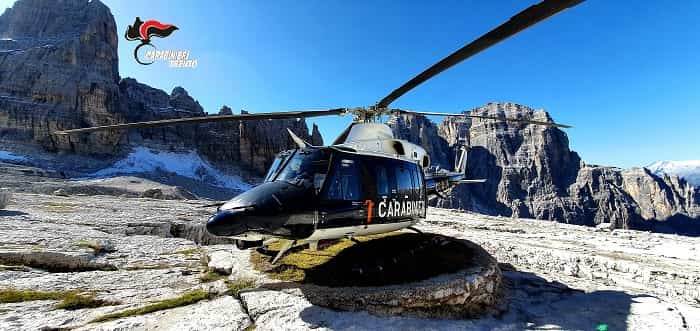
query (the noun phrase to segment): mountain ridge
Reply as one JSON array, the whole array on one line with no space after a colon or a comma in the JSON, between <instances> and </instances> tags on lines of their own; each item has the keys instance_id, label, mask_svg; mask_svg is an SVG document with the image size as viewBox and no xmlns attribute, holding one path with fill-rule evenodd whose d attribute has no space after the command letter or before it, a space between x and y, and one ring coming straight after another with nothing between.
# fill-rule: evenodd
<instances>
[{"instance_id":1,"label":"mountain ridge","mask_svg":"<svg viewBox=\"0 0 700 331\"><path fill-rule=\"evenodd\" d=\"M428 140L441 141L426 147L432 155L453 155L458 139L467 140L469 147L466 176L473 179L488 179L485 184L465 184L454 187L445 198L433 201L434 206L469 210L492 215L542 219L574 224L593 226L604 224L614 228L649 230L700 235L700 223L695 222L700 218L700 191L676 176L658 175L642 168L624 169L586 164L577 153L569 148L569 140L565 132L557 128L473 119L446 118L436 127L428 118L421 116L401 115L392 127L396 135L416 143L420 142L410 132L423 132ZM510 102L500 103L489 103L465 113L486 116L494 116L551 121L550 113ZM446 161L436 158L437 164L451 169L451 158Z\"/></svg>"},{"instance_id":2,"label":"mountain ridge","mask_svg":"<svg viewBox=\"0 0 700 331\"><path fill-rule=\"evenodd\" d=\"M683 179L695 187L700 187L700 160L684 160L680 161L672 160L661 160L652 163L644 167L657 175L661 176L664 174L675 175Z\"/></svg>"},{"instance_id":3,"label":"mountain ridge","mask_svg":"<svg viewBox=\"0 0 700 331\"><path fill-rule=\"evenodd\" d=\"M116 158L127 157L137 147L173 152L195 152L213 165L224 168L234 166L262 175L278 151L296 147L284 129L289 128L303 139L320 146L323 141L315 125L310 133L305 122L296 120L233 122L106 132L60 137L50 134L56 130L127 122L207 115L201 105L180 86L168 93L119 75L117 49L119 33L109 8L97 0L67 0L58 2L42 0L20 0L0 18L0 79L0 145L27 144L52 152ZM700 226L693 222L700 216L700 192L678 177L655 173L641 168L625 169L588 165L569 146L568 135L558 128L474 119L458 120L450 117L437 125L422 116L401 115L392 125L397 136L423 145L436 163L448 167L452 164L456 142L462 134L470 144L467 173L468 178L487 178L486 184L461 185L453 188L448 197L434 202L435 206L473 210L494 215L543 219L590 226L604 224L614 227L700 234ZM472 114L552 121L549 113L513 103L490 103L472 110ZM220 113L233 113L229 107L222 107Z\"/></svg>"}]
</instances>

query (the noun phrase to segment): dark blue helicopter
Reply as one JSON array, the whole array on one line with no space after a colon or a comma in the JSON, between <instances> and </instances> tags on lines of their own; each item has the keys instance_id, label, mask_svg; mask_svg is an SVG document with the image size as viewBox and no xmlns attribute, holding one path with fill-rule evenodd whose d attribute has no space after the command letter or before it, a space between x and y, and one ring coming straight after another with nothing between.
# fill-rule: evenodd
<instances>
[{"instance_id":1,"label":"dark blue helicopter","mask_svg":"<svg viewBox=\"0 0 700 331\"><path fill-rule=\"evenodd\" d=\"M456 114L410 111L388 108L391 103L420 84L481 51L584 0L545 0L522 11L504 23L451 54L411 79L371 107L353 108L179 118L93 127L54 132L61 135L97 131L211 122L303 118L333 115L354 114L354 122L329 146L311 146L290 131L292 138L298 145L297 149L278 153L263 183L221 205L217 213L208 220L206 227L211 234L236 238L239 249L263 245L265 239L283 238L292 240L279 253L275 261L297 241L307 241L314 247L319 240L367 235L388 232L410 227L425 217L427 200L430 195L438 195L455 184L484 182L464 179L468 143L459 150L453 171L439 170L430 166L430 159L424 149L405 140L395 139L390 128L379 121L383 118L405 114L454 116L479 120L492 120L557 127L570 127L546 120L516 119L497 116L484 116L461 113Z\"/></svg>"}]
</instances>

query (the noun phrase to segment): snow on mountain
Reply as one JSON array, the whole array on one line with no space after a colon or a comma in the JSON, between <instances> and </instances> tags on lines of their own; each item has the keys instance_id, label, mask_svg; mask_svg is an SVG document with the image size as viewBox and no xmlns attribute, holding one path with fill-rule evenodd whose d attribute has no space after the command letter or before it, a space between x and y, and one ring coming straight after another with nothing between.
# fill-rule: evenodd
<instances>
[{"instance_id":1,"label":"snow on mountain","mask_svg":"<svg viewBox=\"0 0 700 331\"><path fill-rule=\"evenodd\" d=\"M657 175L665 174L676 175L686 180L690 184L697 187L700 187L700 160L688 160L686 161L657 161L645 167Z\"/></svg>"},{"instance_id":2,"label":"snow on mountain","mask_svg":"<svg viewBox=\"0 0 700 331\"><path fill-rule=\"evenodd\" d=\"M5 161L27 161L27 158L23 156L17 155L11 153L6 151L0 150L0 160Z\"/></svg>"},{"instance_id":3,"label":"snow on mountain","mask_svg":"<svg viewBox=\"0 0 700 331\"><path fill-rule=\"evenodd\" d=\"M209 163L201 158L196 152L192 151L181 153L159 151L137 146L126 158L118 161L110 167L94 172L89 176L100 177L105 177L119 175L139 173L166 172L174 173L181 176L201 181L214 186L242 190L247 190L251 188L251 185L243 181L240 177L225 174L215 168Z\"/></svg>"}]
</instances>

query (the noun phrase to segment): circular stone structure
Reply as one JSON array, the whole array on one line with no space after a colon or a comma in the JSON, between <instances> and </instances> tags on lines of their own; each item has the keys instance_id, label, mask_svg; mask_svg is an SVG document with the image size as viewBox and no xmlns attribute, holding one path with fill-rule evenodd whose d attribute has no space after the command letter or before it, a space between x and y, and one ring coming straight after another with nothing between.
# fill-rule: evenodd
<instances>
[{"instance_id":1,"label":"circular stone structure","mask_svg":"<svg viewBox=\"0 0 700 331\"><path fill-rule=\"evenodd\" d=\"M421 234L403 233L398 235L369 240L345 248L336 255L321 264L305 270L305 278L296 286L311 303L330 308L349 311L363 311L382 316L408 316L424 318L476 318L497 304L502 277L496 260L481 247L467 240L456 239L433 234ZM280 265L268 270L284 271L293 268L282 260ZM294 254L312 255L313 251L305 250ZM275 288L275 284L269 284L265 287ZM289 283L280 286L289 289ZM380 249L383 244L386 249Z\"/></svg>"}]
</instances>

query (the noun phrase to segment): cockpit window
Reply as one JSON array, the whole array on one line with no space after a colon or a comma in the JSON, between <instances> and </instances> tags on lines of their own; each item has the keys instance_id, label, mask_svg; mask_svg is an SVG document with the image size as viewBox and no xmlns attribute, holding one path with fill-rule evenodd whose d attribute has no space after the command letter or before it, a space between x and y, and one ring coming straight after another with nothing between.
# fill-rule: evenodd
<instances>
[{"instance_id":1,"label":"cockpit window","mask_svg":"<svg viewBox=\"0 0 700 331\"><path fill-rule=\"evenodd\" d=\"M276 177L274 181L285 181L294 184L300 184L306 182L315 184L314 186L319 185L317 189L321 187L326 174L328 170L329 154L327 150L298 150L289 160Z\"/></svg>"},{"instance_id":2,"label":"cockpit window","mask_svg":"<svg viewBox=\"0 0 700 331\"><path fill-rule=\"evenodd\" d=\"M272 181L277 173L280 171L280 168L291 154L293 153L289 152L285 152L278 154L273 161L265 177L265 182Z\"/></svg>"}]
</instances>

